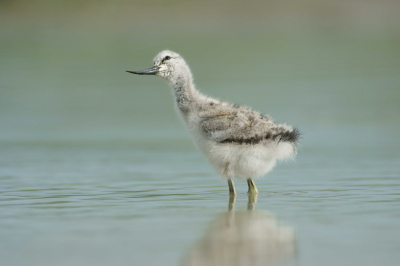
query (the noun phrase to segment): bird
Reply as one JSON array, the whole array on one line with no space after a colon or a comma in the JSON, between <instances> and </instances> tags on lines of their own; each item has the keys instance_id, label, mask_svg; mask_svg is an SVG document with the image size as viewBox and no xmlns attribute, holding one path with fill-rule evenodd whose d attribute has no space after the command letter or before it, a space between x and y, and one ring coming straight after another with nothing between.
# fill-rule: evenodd
<instances>
[{"instance_id":1,"label":"bird","mask_svg":"<svg viewBox=\"0 0 400 266\"><path fill-rule=\"evenodd\" d=\"M153 67L140 71L126 71L126 72L139 75L153 75L161 77L168 82L171 86L177 112L184 122L197 147L205 156L222 178L227 180L230 195L236 195L233 178L247 179L248 194L257 195L258 191L253 179L264 175L274 167L277 161L291 159L296 155L300 136L300 131L295 127L284 124L275 124L270 116L262 114L247 107L226 102L207 96L196 89L193 80L192 72L183 57L177 53L170 50L164 50L157 54L153 60Z\"/></svg>"}]
</instances>

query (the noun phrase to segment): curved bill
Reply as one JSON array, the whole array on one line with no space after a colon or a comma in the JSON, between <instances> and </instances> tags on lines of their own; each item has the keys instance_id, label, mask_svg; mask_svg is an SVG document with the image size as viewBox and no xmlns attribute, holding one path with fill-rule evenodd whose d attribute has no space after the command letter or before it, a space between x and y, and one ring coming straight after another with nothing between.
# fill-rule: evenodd
<instances>
[{"instance_id":1,"label":"curved bill","mask_svg":"<svg viewBox=\"0 0 400 266\"><path fill-rule=\"evenodd\" d=\"M154 75L158 72L159 68L158 66L154 66L154 67L149 68L142 71L127 71L125 72L141 75Z\"/></svg>"}]
</instances>

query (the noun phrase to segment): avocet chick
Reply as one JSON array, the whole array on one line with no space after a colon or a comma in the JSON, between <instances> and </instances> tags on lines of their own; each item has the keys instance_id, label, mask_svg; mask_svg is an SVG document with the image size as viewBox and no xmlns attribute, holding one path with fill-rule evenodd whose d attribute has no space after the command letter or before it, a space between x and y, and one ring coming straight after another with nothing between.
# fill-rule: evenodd
<instances>
[{"instance_id":1,"label":"avocet chick","mask_svg":"<svg viewBox=\"0 0 400 266\"><path fill-rule=\"evenodd\" d=\"M252 179L264 175L274 167L277 160L292 158L296 153L300 133L297 129L285 124L275 124L269 116L261 114L248 108L221 101L204 95L196 90L190 68L182 57L173 51L166 50L159 53L153 60L154 67L141 71L126 71L134 74L159 76L168 81L172 88L177 111L184 121L196 145L204 154L208 160L223 178L227 179L231 196L236 194L233 179L238 178L247 179L249 193L255 194L259 193Z\"/></svg>"}]
</instances>

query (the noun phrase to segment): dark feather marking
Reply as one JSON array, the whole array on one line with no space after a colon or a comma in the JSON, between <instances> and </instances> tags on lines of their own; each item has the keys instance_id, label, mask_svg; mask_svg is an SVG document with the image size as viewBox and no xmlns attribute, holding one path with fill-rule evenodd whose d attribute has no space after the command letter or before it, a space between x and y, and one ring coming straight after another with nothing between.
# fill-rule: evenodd
<instances>
[{"instance_id":1,"label":"dark feather marking","mask_svg":"<svg viewBox=\"0 0 400 266\"><path fill-rule=\"evenodd\" d=\"M293 130L291 131L283 131L279 133L273 134L269 132L265 135L261 136L255 135L254 137L248 138L234 138L226 139L220 142L221 143L229 143L244 144L248 144L252 145L260 143L261 141L271 139L275 141L279 136L279 138L278 143L282 141L285 142L289 142L297 146L301 133L300 132L297 128L293 128Z\"/></svg>"},{"instance_id":2,"label":"dark feather marking","mask_svg":"<svg viewBox=\"0 0 400 266\"><path fill-rule=\"evenodd\" d=\"M296 128L292 128L294 129L291 131L287 131L280 133L281 137L279 141L285 141L294 143L298 144L297 143L301 135L300 131Z\"/></svg>"}]
</instances>

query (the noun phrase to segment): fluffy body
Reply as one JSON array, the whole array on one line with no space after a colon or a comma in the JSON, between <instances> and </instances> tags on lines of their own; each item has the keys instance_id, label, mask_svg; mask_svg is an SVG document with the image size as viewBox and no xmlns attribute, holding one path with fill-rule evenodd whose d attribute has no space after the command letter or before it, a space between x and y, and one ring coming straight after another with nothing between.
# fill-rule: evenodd
<instances>
[{"instance_id":1,"label":"fluffy body","mask_svg":"<svg viewBox=\"0 0 400 266\"><path fill-rule=\"evenodd\" d=\"M177 111L184 121L196 145L221 176L228 179L237 178L253 178L263 176L275 166L277 160L292 158L296 153L298 143L299 133L297 129L285 124L275 124L270 117L261 114L248 108L232 104L208 97L196 90L190 69L182 57L174 52L167 50L158 54L154 59L154 66L158 68L157 75L168 81L172 88Z\"/></svg>"}]
</instances>

